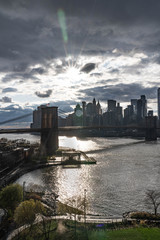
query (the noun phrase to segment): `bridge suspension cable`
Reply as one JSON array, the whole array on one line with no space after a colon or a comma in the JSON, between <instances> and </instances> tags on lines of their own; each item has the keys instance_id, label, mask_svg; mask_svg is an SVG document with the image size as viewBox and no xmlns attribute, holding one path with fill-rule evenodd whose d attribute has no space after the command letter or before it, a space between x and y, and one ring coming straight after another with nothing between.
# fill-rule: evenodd
<instances>
[{"instance_id":1,"label":"bridge suspension cable","mask_svg":"<svg viewBox=\"0 0 160 240\"><path fill-rule=\"evenodd\" d=\"M18 117L13 118L0 122L0 125L7 124L5 123L13 122L17 120L25 118L33 115L33 112L30 113L26 114L25 114ZM58 109L58 111L59 115L60 115L65 118L67 116L68 116L67 112L63 111L65 110Z\"/></svg>"},{"instance_id":2,"label":"bridge suspension cable","mask_svg":"<svg viewBox=\"0 0 160 240\"><path fill-rule=\"evenodd\" d=\"M10 119L0 122L0 126L1 125L11 122L21 119L25 118L32 115L34 113L29 113L15 118Z\"/></svg>"},{"instance_id":3,"label":"bridge suspension cable","mask_svg":"<svg viewBox=\"0 0 160 240\"><path fill-rule=\"evenodd\" d=\"M59 116L65 118L68 116L68 113L63 110L59 109L58 110Z\"/></svg>"}]
</instances>

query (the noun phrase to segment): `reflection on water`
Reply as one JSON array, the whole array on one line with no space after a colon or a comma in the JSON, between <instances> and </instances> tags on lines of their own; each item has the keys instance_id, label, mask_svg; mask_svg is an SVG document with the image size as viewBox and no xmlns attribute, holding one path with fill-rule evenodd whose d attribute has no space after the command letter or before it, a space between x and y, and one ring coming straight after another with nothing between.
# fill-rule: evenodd
<instances>
[{"instance_id":1,"label":"reflection on water","mask_svg":"<svg viewBox=\"0 0 160 240\"><path fill-rule=\"evenodd\" d=\"M87 189L87 197L89 200L89 212L111 216L121 216L123 212L134 210L145 210L144 202L145 196L145 191L148 189L160 189L160 160L159 162L160 154L160 142L155 143L151 142L147 144L139 140L120 138L93 138L83 139L60 137L60 145L62 146L74 148L82 150L89 151L89 155L94 157L97 161L97 165L82 165L81 168L63 168L60 166L37 170L24 175L17 181L22 184L24 180L28 184L31 182L42 185L47 189L54 190L59 196L59 200L64 201L73 196L84 196L84 189ZM133 144L137 142L140 144Z\"/></svg>"},{"instance_id":2,"label":"reflection on water","mask_svg":"<svg viewBox=\"0 0 160 240\"><path fill-rule=\"evenodd\" d=\"M88 151L95 149L99 149L100 146L95 142L92 140L88 138L84 139L78 139L75 137L65 138L67 137L61 136L59 138L59 145L62 147L68 147L73 148L77 150Z\"/></svg>"}]
</instances>

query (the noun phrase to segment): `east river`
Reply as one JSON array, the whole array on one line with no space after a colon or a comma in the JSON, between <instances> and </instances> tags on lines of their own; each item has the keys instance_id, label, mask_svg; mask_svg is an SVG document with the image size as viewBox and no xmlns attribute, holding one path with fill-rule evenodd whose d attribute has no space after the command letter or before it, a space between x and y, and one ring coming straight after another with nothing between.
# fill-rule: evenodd
<instances>
[{"instance_id":1,"label":"east river","mask_svg":"<svg viewBox=\"0 0 160 240\"><path fill-rule=\"evenodd\" d=\"M75 196L84 196L84 189L87 189L87 198L89 202L88 212L95 214L104 215L111 217L121 217L124 212L137 210L141 211L146 210L145 203L145 192L149 189L160 189L160 141L154 142L144 142L143 139L119 138L92 138L78 139L75 137L70 138L66 137L59 137L60 146L73 148L84 151L90 156L94 157L97 161L97 165L83 165L79 168L64 168L61 166L41 169L27 173L18 179L17 182L21 184L25 181L26 182L26 186L34 183L44 187L46 189L55 191L59 196L59 200L64 202L69 198ZM23 135L16 135L16 139L22 137L32 141L39 141L39 136L25 134ZM10 134L10 138L15 138L15 135Z\"/></svg>"}]
</instances>

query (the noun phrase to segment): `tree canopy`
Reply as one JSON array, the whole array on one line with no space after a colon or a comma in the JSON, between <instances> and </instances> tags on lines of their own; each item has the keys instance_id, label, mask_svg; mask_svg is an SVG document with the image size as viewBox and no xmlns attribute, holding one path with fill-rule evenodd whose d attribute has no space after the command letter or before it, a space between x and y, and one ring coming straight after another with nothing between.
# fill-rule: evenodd
<instances>
[{"instance_id":1,"label":"tree canopy","mask_svg":"<svg viewBox=\"0 0 160 240\"><path fill-rule=\"evenodd\" d=\"M23 191L22 187L18 184L12 184L8 186L7 186L1 190L0 195L0 205L2 208L6 208L7 210L11 210L12 213L14 210L23 199Z\"/></svg>"},{"instance_id":2,"label":"tree canopy","mask_svg":"<svg viewBox=\"0 0 160 240\"><path fill-rule=\"evenodd\" d=\"M16 209L14 215L14 221L19 225L27 224L32 225L36 218L36 214L43 214L45 213L45 209L41 202L39 201L35 201L32 199L25 201L21 203L20 204Z\"/></svg>"}]
</instances>

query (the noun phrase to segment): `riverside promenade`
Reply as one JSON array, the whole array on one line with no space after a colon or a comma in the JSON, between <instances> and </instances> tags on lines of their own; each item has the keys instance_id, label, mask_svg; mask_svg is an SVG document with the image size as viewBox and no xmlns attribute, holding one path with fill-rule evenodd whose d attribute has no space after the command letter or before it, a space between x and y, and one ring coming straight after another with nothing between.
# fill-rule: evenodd
<instances>
[{"instance_id":1,"label":"riverside promenade","mask_svg":"<svg viewBox=\"0 0 160 240\"><path fill-rule=\"evenodd\" d=\"M99 224L116 223L121 223L125 220L122 218L104 218L104 216L98 216L98 218L94 215L86 215L86 219L84 221L84 216L80 215L79 214L76 218L76 221L84 223L86 220L86 223L95 223ZM29 227L29 225L25 225L18 228L14 230L14 231L10 233L6 239L7 240L11 240L17 235L21 232ZM62 216L58 216L46 217L46 221L49 220L75 220L75 218L74 216L72 217L64 215L60 215ZM37 224L41 222L42 221L42 217L38 215L34 223L35 224Z\"/></svg>"}]
</instances>

